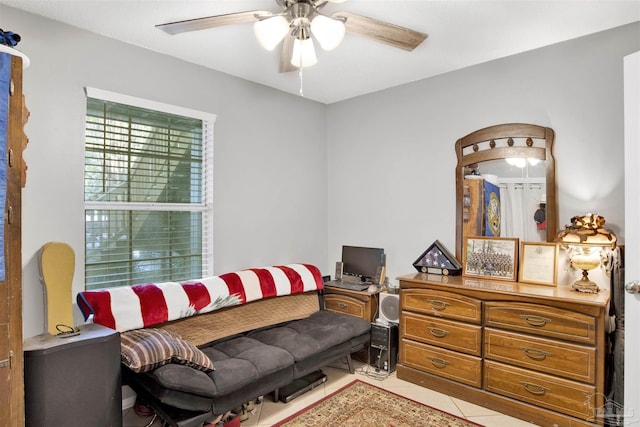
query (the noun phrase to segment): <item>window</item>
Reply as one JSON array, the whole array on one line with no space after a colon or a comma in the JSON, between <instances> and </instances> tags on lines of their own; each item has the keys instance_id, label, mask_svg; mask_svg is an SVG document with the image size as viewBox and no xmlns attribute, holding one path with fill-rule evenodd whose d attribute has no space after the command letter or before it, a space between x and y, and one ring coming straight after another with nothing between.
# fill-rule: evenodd
<instances>
[{"instance_id":1,"label":"window","mask_svg":"<svg viewBox=\"0 0 640 427\"><path fill-rule=\"evenodd\" d=\"M206 276L213 270L212 202L213 134L214 115L125 96L87 87L87 100L84 189L85 197L85 289L93 289L153 282L177 281Z\"/></svg>"}]
</instances>

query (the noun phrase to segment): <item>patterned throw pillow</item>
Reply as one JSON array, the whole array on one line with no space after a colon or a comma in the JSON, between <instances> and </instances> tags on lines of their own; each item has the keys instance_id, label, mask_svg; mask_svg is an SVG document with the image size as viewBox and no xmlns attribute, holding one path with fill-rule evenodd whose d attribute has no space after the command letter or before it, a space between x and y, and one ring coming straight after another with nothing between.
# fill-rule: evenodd
<instances>
[{"instance_id":1,"label":"patterned throw pillow","mask_svg":"<svg viewBox=\"0 0 640 427\"><path fill-rule=\"evenodd\" d=\"M200 350L195 346L182 339L179 335L165 330L149 328L151 329L139 329L121 333L121 362L134 372L146 372L169 363L176 363L185 365L201 371L211 371L215 369L213 362Z\"/></svg>"}]
</instances>

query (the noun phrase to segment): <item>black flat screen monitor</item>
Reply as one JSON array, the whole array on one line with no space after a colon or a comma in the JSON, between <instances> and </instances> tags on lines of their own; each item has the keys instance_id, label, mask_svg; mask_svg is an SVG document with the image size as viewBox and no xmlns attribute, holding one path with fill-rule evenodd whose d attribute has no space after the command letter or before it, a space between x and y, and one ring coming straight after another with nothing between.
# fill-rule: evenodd
<instances>
[{"instance_id":1,"label":"black flat screen monitor","mask_svg":"<svg viewBox=\"0 0 640 427\"><path fill-rule=\"evenodd\" d=\"M350 246L342 246L342 252L343 274L347 276L353 276L361 278L362 281L368 281L374 278L378 267L385 265L384 249L380 248L374 248Z\"/></svg>"}]
</instances>

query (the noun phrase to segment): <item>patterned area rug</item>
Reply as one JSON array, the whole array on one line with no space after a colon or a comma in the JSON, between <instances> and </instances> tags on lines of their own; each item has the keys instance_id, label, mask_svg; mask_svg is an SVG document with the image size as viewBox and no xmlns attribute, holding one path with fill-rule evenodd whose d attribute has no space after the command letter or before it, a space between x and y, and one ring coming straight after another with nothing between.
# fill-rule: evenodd
<instances>
[{"instance_id":1,"label":"patterned area rug","mask_svg":"<svg viewBox=\"0 0 640 427\"><path fill-rule=\"evenodd\" d=\"M345 426L350 427L405 427L427 426L450 427L467 427L480 425L430 407L359 380L356 380L346 386L275 425L275 427Z\"/></svg>"}]
</instances>

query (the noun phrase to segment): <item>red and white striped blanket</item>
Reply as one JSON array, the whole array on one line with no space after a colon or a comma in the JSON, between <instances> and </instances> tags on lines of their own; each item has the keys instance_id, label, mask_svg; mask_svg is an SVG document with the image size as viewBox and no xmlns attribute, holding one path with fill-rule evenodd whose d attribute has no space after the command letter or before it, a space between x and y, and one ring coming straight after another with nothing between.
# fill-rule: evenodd
<instances>
[{"instance_id":1,"label":"red and white striped blanket","mask_svg":"<svg viewBox=\"0 0 640 427\"><path fill-rule=\"evenodd\" d=\"M77 294L77 303L85 318L93 315L93 322L122 332L208 312L228 306L241 304L260 299L323 289L322 275L317 267L307 264L289 264L289 265L255 268L180 283L176 282L154 283L81 292Z\"/></svg>"}]
</instances>

